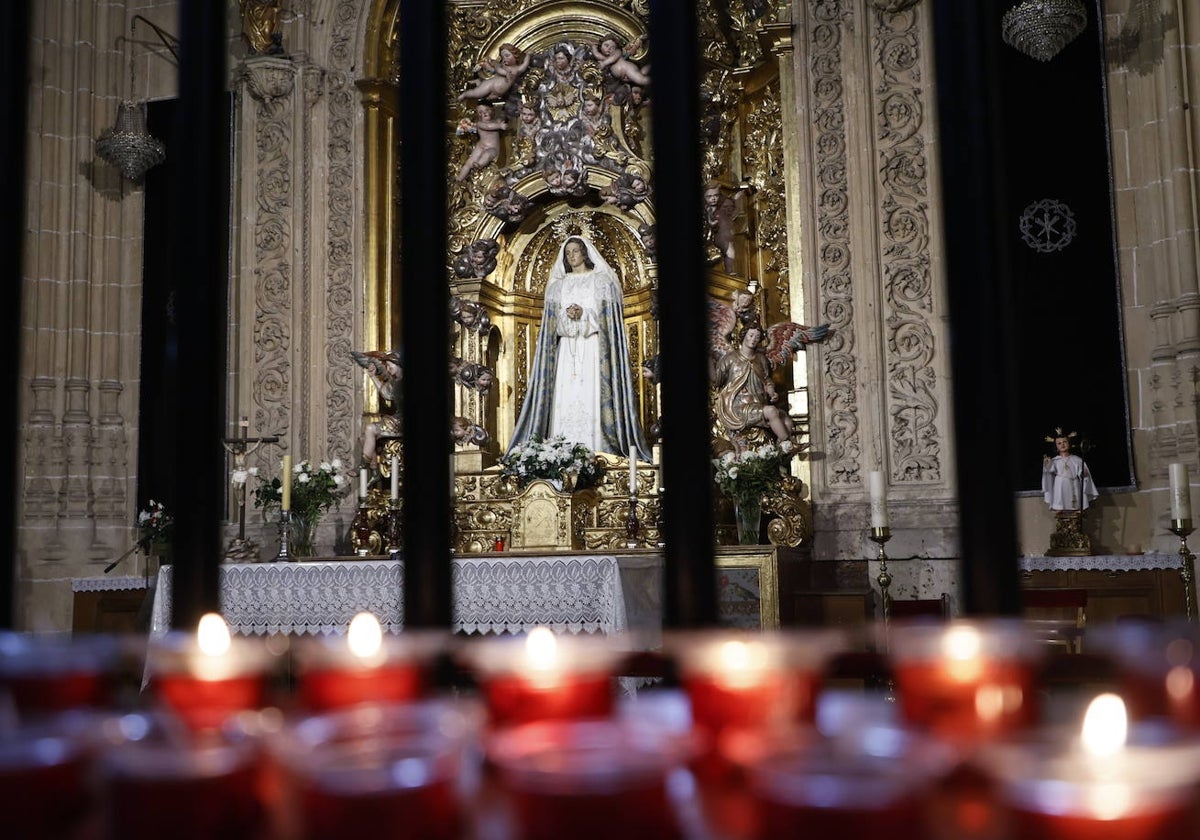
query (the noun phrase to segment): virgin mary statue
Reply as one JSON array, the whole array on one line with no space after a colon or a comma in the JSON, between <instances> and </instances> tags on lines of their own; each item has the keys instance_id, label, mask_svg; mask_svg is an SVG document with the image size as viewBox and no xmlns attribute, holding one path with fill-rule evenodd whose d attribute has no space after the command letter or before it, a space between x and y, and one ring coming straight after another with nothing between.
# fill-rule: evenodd
<instances>
[{"instance_id":1,"label":"virgin mary statue","mask_svg":"<svg viewBox=\"0 0 1200 840\"><path fill-rule=\"evenodd\" d=\"M614 271L589 241L575 235L565 241L554 264L545 291L543 317L526 398L509 446L510 450L536 437L547 438L561 434L569 441L588 445L593 451L626 455L635 448L640 459L649 460L648 449L639 423L623 317L622 289Z\"/></svg>"}]
</instances>

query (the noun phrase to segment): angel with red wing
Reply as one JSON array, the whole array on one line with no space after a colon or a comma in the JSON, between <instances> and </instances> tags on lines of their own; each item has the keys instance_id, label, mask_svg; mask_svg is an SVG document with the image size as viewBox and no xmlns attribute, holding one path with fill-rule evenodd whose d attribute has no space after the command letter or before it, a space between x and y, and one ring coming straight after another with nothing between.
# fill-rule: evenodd
<instances>
[{"instance_id":1,"label":"angel with red wing","mask_svg":"<svg viewBox=\"0 0 1200 840\"><path fill-rule=\"evenodd\" d=\"M711 380L718 393L716 411L718 419L731 435L756 426L769 429L780 442L791 440L795 431L786 403L781 401L771 376L774 368L788 361L809 343L822 340L830 333L828 325L809 327L791 322L780 322L765 330L761 326L753 295L739 290L733 294L732 305L709 300L710 348L713 363ZM740 322L741 326L740 340L735 344L732 336Z\"/></svg>"},{"instance_id":2,"label":"angel with red wing","mask_svg":"<svg viewBox=\"0 0 1200 840\"><path fill-rule=\"evenodd\" d=\"M376 421L368 422L363 428L362 463L373 467L377 456L377 445L379 438L400 436L401 425L397 410L401 396L402 368L399 351L353 351L349 352L355 362L366 371L377 391L381 401L381 417ZM390 403L390 410L383 406Z\"/></svg>"}]
</instances>

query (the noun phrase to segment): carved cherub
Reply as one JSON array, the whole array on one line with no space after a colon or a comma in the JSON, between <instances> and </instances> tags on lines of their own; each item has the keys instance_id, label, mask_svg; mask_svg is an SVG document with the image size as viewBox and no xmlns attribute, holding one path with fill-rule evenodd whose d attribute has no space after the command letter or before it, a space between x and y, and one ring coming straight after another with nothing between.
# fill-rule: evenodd
<instances>
[{"instance_id":1,"label":"carved cherub","mask_svg":"<svg viewBox=\"0 0 1200 840\"><path fill-rule=\"evenodd\" d=\"M641 224L638 229L638 234L646 254L649 259L656 260L656 225L650 224Z\"/></svg>"},{"instance_id":2,"label":"carved cherub","mask_svg":"<svg viewBox=\"0 0 1200 840\"><path fill-rule=\"evenodd\" d=\"M705 187L703 191L707 237L717 256L713 259L724 259L725 272L732 273L734 268L735 251L733 245L735 222L743 213L741 205L743 195L747 192L747 188L740 188L731 195L726 195L720 183L711 180Z\"/></svg>"},{"instance_id":3,"label":"carved cherub","mask_svg":"<svg viewBox=\"0 0 1200 840\"><path fill-rule=\"evenodd\" d=\"M500 151L500 136L507 126L506 120L496 118L494 105L480 102L476 107L476 118L474 122L465 118L459 122L456 132L460 137L474 133L478 138L470 154L460 170L456 179L459 183L467 179L472 170L484 167L496 160Z\"/></svg>"},{"instance_id":4,"label":"carved cherub","mask_svg":"<svg viewBox=\"0 0 1200 840\"><path fill-rule=\"evenodd\" d=\"M483 209L490 214L506 222L521 222L532 208L532 201L509 186L502 180L497 180L484 197L482 203Z\"/></svg>"},{"instance_id":5,"label":"carved cherub","mask_svg":"<svg viewBox=\"0 0 1200 840\"><path fill-rule=\"evenodd\" d=\"M591 49L601 68L617 79L632 85L645 86L650 85L649 66L640 67L627 57L631 54L637 52L641 46L644 36L639 36L623 47L615 36L609 35L603 38L595 45Z\"/></svg>"},{"instance_id":6,"label":"carved cherub","mask_svg":"<svg viewBox=\"0 0 1200 840\"><path fill-rule=\"evenodd\" d=\"M468 100L497 100L505 98L517 79L530 67L531 55L510 43L504 43L499 46L499 61L485 58L481 62L479 68L482 78L472 87L458 96L458 101Z\"/></svg>"},{"instance_id":7,"label":"carved cherub","mask_svg":"<svg viewBox=\"0 0 1200 840\"><path fill-rule=\"evenodd\" d=\"M476 240L463 247L457 254L453 264L455 275L461 278L483 278L496 269L499 244L495 239L485 238Z\"/></svg>"},{"instance_id":8,"label":"carved cherub","mask_svg":"<svg viewBox=\"0 0 1200 840\"><path fill-rule=\"evenodd\" d=\"M630 211L637 205L648 199L650 194L649 185L644 175L637 171L629 171L620 175L607 187L600 191L605 204L614 204L623 210Z\"/></svg>"},{"instance_id":9,"label":"carved cherub","mask_svg":"<svg viewBox=\"0 0 1200 840\"><path fill-rule=\"evenodd\" d=\"M451 440L459 446L474 444L481 447L486 446L490 439L489 433L481 426L472 422L468 418L460 416L454 416L451 422Z\"/></svg>"},{"instance_id":10,"label":"carved cherub","mask_svg":"<svg viewBox=\"0 0 1200 840\"><path fill-rule=\"evenodd\" d=\"M712 386L717 389L717 417L732 438L747 428L760 427L769 429L779 441L791 440L795 430L785 400L781 400L770 375L775 368L791 360L796 352L806 349L807 344L825 339L829 333L828 324L810 327L791 322L781 322L763 330L751 295L747 301L748 293L739 292L734 295L734 306L709 299L709 307ZM742 325L736 343L733 337L740 320Z\"/></svg>"},{"instance_id":11,"label":"carved cherub","mask_svg":"<svg viewBox=\"0 0 1200 840\"><path fill-rule=\"evenodd\" d=\"M450 299L450 314L452 319L466 329L472 329L482 336L487 334L491 328L491 323L489 314L484 306L478 302L466 300L460 297L455 296Z\"/></svg>"},{"instance_id":12,"label":"carved cherub","mask_svg":"<svg viewBox=\"0 0 1200 840\"><path fill-rule=\"evenodd\" d=\"M459 357L450 357L450 372L459 384L475 390L483 396L487 396L495 379L495 373L486 366L476 363L466 361Z\"/></svg>"}]
</instances>

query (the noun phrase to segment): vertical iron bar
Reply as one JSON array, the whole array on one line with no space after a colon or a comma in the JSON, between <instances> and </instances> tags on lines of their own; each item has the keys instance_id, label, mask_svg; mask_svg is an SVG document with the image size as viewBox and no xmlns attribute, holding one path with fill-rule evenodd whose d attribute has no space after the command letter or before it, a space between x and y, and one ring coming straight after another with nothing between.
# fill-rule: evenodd
<instances>
[{"instance_id":1,"label":"vertical iron bar","mask_svg":"<svg viewBox=\"0 0 1200 840\"><path fill-rule=\"evenodd\" d=\"M173 458L177 483L174 537L173 625L193 628L203 613L219 610L219 567L222 556L220 528L225 490L223 439L225 435L223 415L228 283L228 137L226 133L225 54L228 43L225 3L208 0L183 0L180 7L181 37L176 145L170 152L179 203L173 237L176 355L180 398L174 408L175 426ZM155 278L156 282L168 282L170 278Z\"/></svg>"},{"instance_id":2,"label":"vertical iron bar","mask_svg":"<svg viewBox=\"0 0 1200 840\"><path fill-rule=\"evenodd\" d=\"M445 46L447 42L445 3L426 0L402 0L400 11L400 91L399 150L401 194L401 340L404 366L403 405L404 465L403 470L404 618L407 627L449 628L453 621L450 555L450 383L448 373L449 320L446 269L446 93Z\"/></svg>"},{"instance_id":3,"label":"vertical iron bar","mask_svg":"<svg viewBox=\"0 0 1200 840\"><path fill-rule=\"evenodd\" d=\"M703 260L697 38L696 4L674 0L656 0L650 4L650 42L653 46L652 131L655 150L655 190L659 278L660 354L662 387L664 504L664 626L671 628L714 626L717 618L710 455L706 289L708 272Z\"/></svg>"},{"instance_id":4,"label":"vertical iron bar","mask_svg":"<svg viewBox=\"0 0 1200 840\"><path fill-rule=\"evenodd\" d=\"M4 87L0 102L0 245L2 304L8 326L3 330L5 346L4 384L0 392L11 395L0 422L0 480L11 489L0 496L7 498L0 521L0 630L16 627L15 581L18 572L16 544L17 500L21 498L17 466L19 385L22 334L21 304L23 291L22 253L25 225L25 176L27 107L30 79L29 59L30 25L28 0L13 0L0 5L0 78Z\"/></svg>"},{"instance_id":5,"label":"vertical iron bar","mask_svg":"<svg viewBox=\"0 0 1200 840\"><path fill-rule=\"evenodd\" d=\"M951 365L960 513L962 597L966 614L1019 614L1020 604L1015 504L1017 448L1013 440L1017 358L1010 348L1016 334L1011 259L1001 244L1005 190L999 88L998 41L991 29L999 20L997 0L936 0L934 14L943 209L947 263Z\"/></svg>"}]
</instances>

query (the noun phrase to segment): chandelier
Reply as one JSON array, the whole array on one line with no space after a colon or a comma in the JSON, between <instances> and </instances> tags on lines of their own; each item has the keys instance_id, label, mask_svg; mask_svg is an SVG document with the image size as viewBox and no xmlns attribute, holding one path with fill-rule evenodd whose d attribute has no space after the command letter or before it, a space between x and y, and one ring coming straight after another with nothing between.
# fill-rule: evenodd
<instances>
[{"instance_id":1,"label":"chandelier","mask_svg":"<svg viewBox=\"0 0 1200 840\"><path fill-rule=\"evenodd\" d=\"M165 161L166 153L163 143L148 132L146 122L146 104L123 99L119 104L115 125L101 134L95 142L95 153L102 160L113 166L127 179L139 183L147 171ZM152 29L178 64L178 39L141 15L134 14L130 23L130 44L137 22L141 21ZM133 58L131 49L129 88L133 89Z\"/></svg>"},{"instance_id":2,"label":"chandelier","mask_svg":"<svg viewBox=\"0 0 1200 840\"><path fill-rule=\"evenodd\" d=\"M1002 37L1007 44L1039 61L1049 61L1085 29L1087 21L1086 10L1081 0L1025 0L1004 13L1002 20Z\"/></svg>"},{"instance_id":3,"label":"chandelier","mask_svg":"<svg viewBox=\"0 0 1200 840\"><path fill-rule=\"evenodd\" d=\"M164 144L146 131L146 104L124 100L119 105L115 125L100 135L95 144L95 150L98 157L118 169L125 178L139 183L147 170L163 162L166 156Z\"/></svg>"}]
</instances>

